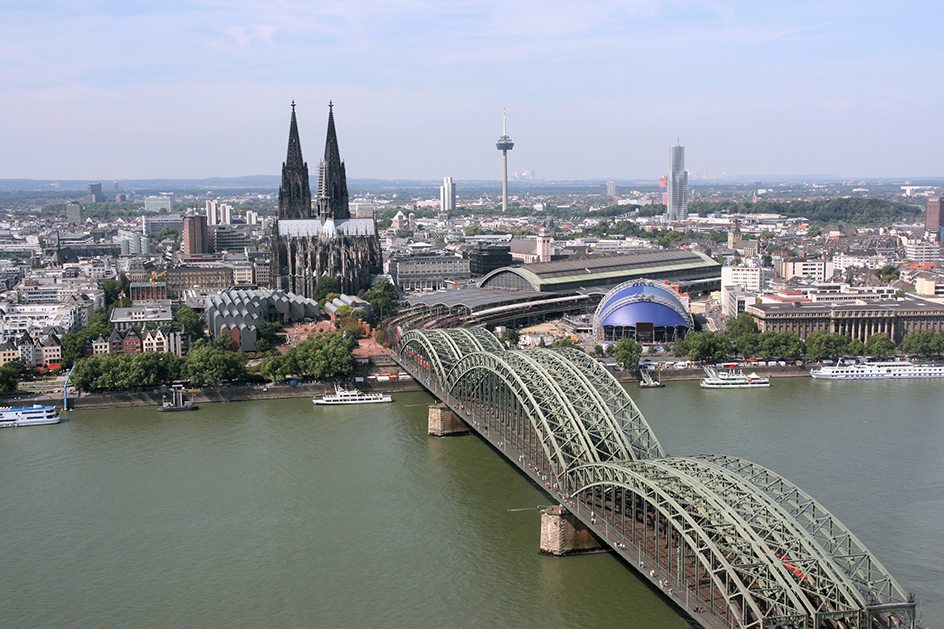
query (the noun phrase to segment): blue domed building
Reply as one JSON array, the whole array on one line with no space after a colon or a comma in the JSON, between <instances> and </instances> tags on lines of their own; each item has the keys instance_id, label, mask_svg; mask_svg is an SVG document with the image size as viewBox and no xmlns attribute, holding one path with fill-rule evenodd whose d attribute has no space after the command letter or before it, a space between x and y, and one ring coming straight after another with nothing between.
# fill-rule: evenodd
<instances>
[{"instance_id":1,"label":"blue domed building","mask_svg":"<svg viewBox=\"0 0 944 629\"><path fill-rule=\"evenodd\" d=\"M674 288L666 284L643 279L635 279L623 283L613 288L603 297L593 317L593 336L600 341L617 341L623 338L630 338L642 343L661 343L672 342L682 339L693 327L694 322L691 313L679 294Z\"/></svg>"}]
</instances>

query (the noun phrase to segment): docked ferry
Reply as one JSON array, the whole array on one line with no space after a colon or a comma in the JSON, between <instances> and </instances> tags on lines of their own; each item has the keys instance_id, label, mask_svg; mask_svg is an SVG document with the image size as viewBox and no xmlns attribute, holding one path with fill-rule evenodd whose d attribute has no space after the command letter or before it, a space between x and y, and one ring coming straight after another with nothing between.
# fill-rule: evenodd
<instances>
[{"instance_id":1,"label":"docked ferry","mask_svg":"<svg viewBox=\"0 0 944 629\"><path fill-rule=\"evenodd\" d=\"M357 404L391 402L393 401L391 396L381 393L365 393L355 389L348 389L336 386L334 394L329 394L320 399L313 397L313 404L320 405Z\"/></svg>"},{"instance_id":2,"label":"docked ferry","mask_svg":"<svg viewBox=\"0 0 944 629\"><path fill-rule=\"evenodd\" d=\"M54 407L36 404L30 407L0 407L0 428L5 427L12 427L51 424L59 423L61 419L56 411Z\"/></svg>"},{"instance_id":3,"label":"docked ferry","mask_svg":"<svg viewBox=\"0 0 944 629\"><path fill-rule=\"evenodd\" d=\"M905 361L887 361L885 362L868 362L857 364L841 364L833 366L825 366L809 371L812 377L818 379L866 379L889 378L915 378L944 377L944 365L922 364L917 364Z\"/></svg>"},{"instance_id":4,"label":"docked ferry","mask_svg":"<svg viewBox=\"0 0 944 629\"><path fill-rule=\"evenodd\" d=\"M762 388L771 386L769 378L760 376L755 373L745 374L741 371L737 372L731 371L726 372L717 370L707 365L704 369L706 373L706 377L701 380L700 386L703 388L722 389L737 388Z\"/></svg>"}]
</instances>

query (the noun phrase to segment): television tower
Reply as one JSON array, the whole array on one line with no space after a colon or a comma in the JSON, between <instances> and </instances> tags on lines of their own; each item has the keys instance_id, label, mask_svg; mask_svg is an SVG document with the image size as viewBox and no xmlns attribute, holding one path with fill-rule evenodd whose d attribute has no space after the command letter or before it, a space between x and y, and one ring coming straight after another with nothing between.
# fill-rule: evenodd
<instances>
[{"instance_id":1,"label":"television tower","mask_svg":"<svg viewBox=\"0 0 944 629\"><path fill-rule=\"evenodd\" d=\"M514 143L511 138L507 135L506 126L506 113L503 108L503 133L496 144L497 148L503 152L503 177L502 200L502 211L507 212L508 193L507 152L513 149Z\"/></svg>"}]
</instances>

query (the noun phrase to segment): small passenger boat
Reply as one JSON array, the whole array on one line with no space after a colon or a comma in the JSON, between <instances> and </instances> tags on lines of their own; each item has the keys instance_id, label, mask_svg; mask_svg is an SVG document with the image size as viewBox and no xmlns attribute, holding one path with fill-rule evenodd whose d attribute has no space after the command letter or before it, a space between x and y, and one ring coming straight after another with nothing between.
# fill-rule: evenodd
<instances>
[{"instance_id":1,"label":"small passenger boat","mask_svg":"<svg viewBox=\"0 0 944 629\"><path fill-rule=\"evenodd\" d=\"M328 394L320 398L313 398L313 404L320 405L359 404L392 402L392 396L381 393L365 393L355 389L351 389L335 386L335 394Z\"/></svg>"},{"instance_id":2,"label":"small passenger boat","mask_svg":"<svg viewBox=\"0 0 944 629\"><path fill-rule=\"evenodd\" d=\"M736 372L732 370L727 372L721 371L720 372L709 366L705 366L706 377L701 380L700 386L703 388L725 389L730 388L762 388L771 386L769 378L760 376L755 373L745 375L742 371Z\"/></svg>"}]
</instances>

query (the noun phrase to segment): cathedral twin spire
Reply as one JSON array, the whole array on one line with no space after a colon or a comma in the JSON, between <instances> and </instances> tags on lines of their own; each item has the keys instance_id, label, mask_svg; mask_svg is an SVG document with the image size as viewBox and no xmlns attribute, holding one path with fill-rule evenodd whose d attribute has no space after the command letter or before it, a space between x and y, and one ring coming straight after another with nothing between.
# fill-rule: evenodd
<instances>
[{"instance_id":1,"label":"cathedral twin spire","mask_svg":"<svg viewBox=\"0 0 944 629\"><path fill-rule=\"evenodd\" d=\"M317 216L323 222L329 219L350 219L345 169L340 157L333 114L333 103L329 103L329 113L324 158L319 165L319 181L317 193ZM306 219L313 218L311 206L311 195L307 163L303 161L295 111L295 102L293 101L286 161L282 168L282 182L279 193L279 219Z\"/></svg>"}]
</instances>

